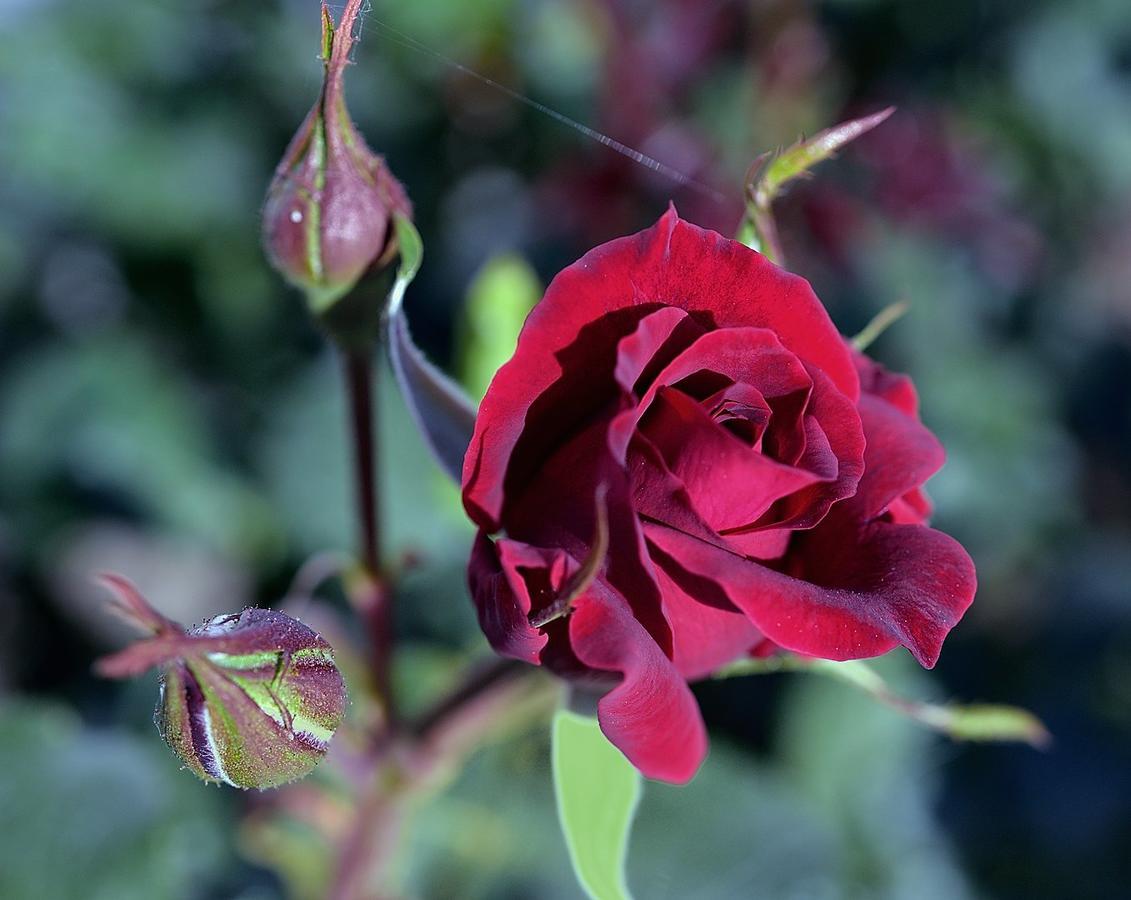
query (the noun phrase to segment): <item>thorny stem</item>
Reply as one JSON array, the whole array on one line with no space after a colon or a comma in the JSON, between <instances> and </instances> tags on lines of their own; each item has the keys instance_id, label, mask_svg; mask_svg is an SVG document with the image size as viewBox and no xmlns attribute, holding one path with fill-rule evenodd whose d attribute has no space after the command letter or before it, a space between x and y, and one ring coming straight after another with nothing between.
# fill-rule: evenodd
<instances>
[{"instance_id":1,"label":"thorny stem","mask_svg":"<svg viewBox=\"0 0 1131 900\"><path fill-rule=\"evenodd\" d=\"M528 666L516 660L499 658L489 661L472 670L452 693L444 697L412 723L411 730L413 736L423 741L429 740L456 714L490 691L497 685L529 670Z\"/></svg>"},{"instance_id":2,"label":"thorny stem","mask_svg":"<svg viewBox=\"0 0 1131 900\"><path fill-rule=\"evenodd\" d=\"M396 710L391 681L393 642L393 593L381 567L380 509L377 476L378 445L375 433L374 368L370 351L343 348L343 363L354 457L354 486L361 570L346 582L347 593L369 631L376 690L383 707L382 725L373 736L367 775L368 784L357 801L351 825L342 840L329 897L333 900L349 900L360 895L366 876L382 865L395 840L398 801L393 795L396 789L383 778L386 763L395 746L397 729Z\"/></svg>"},{"instance_id":3,"label":"thorny stem","mask_svg":"<svg viewBox=\"0 0 1131 900\"><path fill-rule=\"evenodd\" d=\"M770 204L766 203L753 211L751 219L760 235L762 243L762 254L781 267L786 265L784 252L781 243L776 222Z\"/></svg>"},{"instance_id":4,"label":"thorny stem","mask_svg":"<svg viewBox=\"0 0 1131 900\"><path fill-rule=\"evenodd\" d=\"M414 791L436 779L438 768L460 751L460 744L488 729L502 707L513 707L515 699L506 692L519 676L533 670L516 660L496 659L471 669L456 688L396 734L386 732L377 738L371 750L368 779L357 801L353 820L342 840L329 900L376 900L372 878L383 867L396 844L405 811L405 801Z\"/></svg>"},{"instance_id":5,"label":"thorny stem","mask_svg":"<svg viewBox=\"0 0 1131 900\"><path fill-rule=\"evenodd\" d=\"M362 571L347 581L347 593L366 624L372 648L375 680L384 709L384 727L390 730L395 727L395 705L391 683L394 620L392 604L394 594L381 565L380 509L377 476L378 445L374 431L375 407L373 362L366 351L344 350L344 362L353 447L355 503L359 530L359 555Z\"/></svg>"}]
</instances>

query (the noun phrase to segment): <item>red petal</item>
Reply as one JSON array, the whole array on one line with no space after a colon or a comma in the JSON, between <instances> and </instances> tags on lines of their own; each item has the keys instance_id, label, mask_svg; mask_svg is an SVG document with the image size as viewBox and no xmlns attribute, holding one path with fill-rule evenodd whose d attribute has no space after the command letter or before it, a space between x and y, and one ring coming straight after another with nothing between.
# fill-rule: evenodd
<instances>
[{"instance_id":1,"label":"red petal","mask_svg":"<svg viewBox=\"0 0 1131 900\"><path fill-rule=\"evenodd\" d=\"M707 676L729 662L745 654L764 640L762 634L713 582L701 581L697 586L694 595L667 573L666 566L671 562L661 554L654 551L658 579L663 597L663 608L673 633L673 662L685 679L693 680Z\"/></svg>"},{"instance_id":2,"label":"red petal","mask_svg":"<svg viewBox=\"0 0 1131 900\"><path fill-rule=\"evenodd\" d=\"M676 307L664 307L642 318L634 331L618 343L615 377L618 384L627 394L640 393L646 389L659 371L703 333L703 329L694 322L685 311Z\"/></svg>"},{"instance_id":3,"label":"red petal","mask_svg":"<svg viewBox=\"0 0 1131 900\"><path fill-rule=\"evenodd\" d=\"M657 374L651 389L643 398L641 406L646 407L652 394L661 387L676 385L681 381L702 372L716 373L737 384L748 384L757 388L766 399L784 397L801 392L808 394L813 383L803 362L785 348L771 330L760 328L737 327L706 333L675 358Z\"/></svg>"},{"instance_id":4,"label":"red petal","mask_svg":"<svg viewBox=\"0 0 1131 900\"><path fill-rule=\"evenodd\" d=\"M824 479L786 499L759 526L809 528L818 523L835 503L855 494L866 468L865 432L860 415L851 401L833 387L825 373L807 366L814 385L805 420L806 442L804 451L796 466L820 474Z\"/></svg>"},{"instance_id":5,"label":"red petal","mask_svg":"<svg viewBox=\"0 0 1131 900\"><path fill-rule=\"evenodd\" d=\"M827 520L811 532L797 532L789 558L798 577L787 575L661 526L648 525L647 537L689 573L714 581L769 639L794 652L835 660L877 656L903 643L928 669L935 664L944 638L971 603L977 585L973 565L963 548L949 536L922 526L901 526L879 521L855 526L840 517Z\"/></svg>"},{"instance_id":6,"label":"red petal","mask_svg":"<svg viewBox=\"0 0 1131 900\"><path fill-rule=\"evenodd\" d=\"M532 601L526 581L519 571L519 567L550 570L562 568L564 555L536 549L516 541L501 539L496 543L481 532L476 537L469 565L469 579L471 594L477 608L480 625L492 647L502 655L537 664L548 638L529 624ZM547 583L552 585L563 577L560 571L547 573Z\"/></svg>"},{"instance_id":7,"label":"red petal","mask_svg":"<svg viewBox=\"0 0 1131 900\"><path fill-rule=\"evenodd\" d=\"M498 531L505 489L520 488L549 451L609 401L616 386L612 378L618 341L634 329L642 316L664 305L688 310L703 325L716 328L761 327L772 329L787 349L826 372L839 389L854 401L860 390L850 352L806 281L778 268L744 245L681 221L672 208L652 229L598 247L555 277L542 300L527 319L514 357L497 373L481 406L464 469L464 502L470 516L487 531Z\"/></svg>"},{"instance_id":8,"label":"red petal","mask_svg":"<svg viewBox=\"0 0 1131 900\"><path fill-rule=\"evenodd\" d=\"M861 393L876 395L908 415L917 419L919 404L917 393L911 380L908 376L891 371L862 353L854 351L853 356L860 380Z\"/></svg>"},{"instance_id":9,"label":"red petal","mask_svg":"<svg viewBox=\"0 0 1131 900\"><path fill-rule=\"evenodd\" d=\"M637 432L632 437L628 455L633 495L633 507L640 516L661 521L676 529L722 546L727 544L705 521L694 505L686 487L668 468L658 450L644 435ZM627 417L634 415L632 410L621 415Z\"/></svg>"},{"instance_id":10,"label":"red petal","mask_svg":"<svg viewBox=\"0 0 1131 900\"><path fill-rule=\"evenodd\" d=\"M617 594L596 583L581 600L569 620L570 641L580 661L594 669L622 673L622 682L598 702L598 718L602 731L646 777L679 784L692 779L707 753L707 735L696 701L676 667L634 617L627 603Z\"/></svg>"},{"instance_id":11,"label":"red petal","mask_svg":"<svg viewBox=\"0 0 1131 900\"><path fill-rule=\"evenodd\" d=\"M716 532L745 526L754 522L777 500L811 485L820 477L810 472L778 463L750 447L711 418L698 402L676 389L663 387L657 395L640 430L661 453L670 471L685 484L695 507Z\"/></svg>"},{"instance_id":12,"label":"red petal","mask_svg":"<svg viewBox=\"0 0 1131 900\"><path fill-rule=\"evenodd\" d=\"M596 491L604 485L610 543L601 577L629 601L636 616L662 648L671 649L670 629L661 612L660 596L632 500L629 477L623 463L611 453L611 427L608 419L599 419L556 451L543 465L536 477L508 508L506 522L509 536L535 546L560 548L576 560L586 559L596 527Z\"/></svg>"},{"instance_id":13,"label":"red petal","mask_svg":"<svg viewBox=\"0 0 1131 900\"><path fill-rule=\"evenodd\" d=\"M921 423L888 403L872 395L861 395L858 407L867 441L864 457L865 471L855 496L844 503L844 514L865 521L877 516L902 496L918 488L941 467L946 457L940 442ZM912 502L921 505L925 499L919 494Z\"/></svg>"}]
</instances>

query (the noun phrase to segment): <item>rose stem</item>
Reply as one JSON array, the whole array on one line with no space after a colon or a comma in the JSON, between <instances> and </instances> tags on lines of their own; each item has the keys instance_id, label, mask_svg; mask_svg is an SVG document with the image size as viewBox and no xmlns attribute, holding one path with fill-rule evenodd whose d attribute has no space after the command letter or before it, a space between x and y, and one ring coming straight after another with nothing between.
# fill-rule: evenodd
<instances>
[{"instance_id":1,"label":"rose stem","mask_svg":"<svg viewBox=\"0 0 1131 900\"><path fill-rule=\"evenodd\" d=\"M368 355L361 351L347 352L344 360L349 406L349 416L353 441L355 501L359 528L359 557L369 574L376 578L380 570L380 540L378 503L376 477L376 458L377 450L374 433L373 365Z\"/></svg>"},{"instance_id":2,"label":"rose stem","mask_svg":"<svg viewBox=\"0 0 1131 900\"><path fill-rule=\"evenodd\" d=\"M344 835L328 900L354 900L361 897L377 899L372 881L389 860L403 823L405 803L418 783L427 784L436 767L452 760L451 754L468 752L452 745L462 739L473 746L477 737L489 731L501 705L512 707L507 695L519 678L532 674L534 669L513 659L493 659L471 669L452 692L442 697L394 737L387 732L377 737L370 751L371 772L357 802L356 811L348 830ZM401 769L397 760L412 759L411 768ZM392 768L381 774L386 765Z\"/></svg>"},{"instance_id":3,"label":"rose stem","mask_svg":"<svg viewBox=\"0 0 1131 900\"><path fill-rule=\"evenodd\" d=\"M346 350L343 355L353 449L355 504L358 522L359 557L363 570L363 579L351 591L352 598L367 621L374 653L374 676L384 708L385 727L391 730L395 721L395 706L391 688L391 658L393 646L393 624L392 595L382 570L379 492L377 474L378 445L374 429L376 398L373 388L375 372L370 351Z\"/></svg>"}]
</instances>

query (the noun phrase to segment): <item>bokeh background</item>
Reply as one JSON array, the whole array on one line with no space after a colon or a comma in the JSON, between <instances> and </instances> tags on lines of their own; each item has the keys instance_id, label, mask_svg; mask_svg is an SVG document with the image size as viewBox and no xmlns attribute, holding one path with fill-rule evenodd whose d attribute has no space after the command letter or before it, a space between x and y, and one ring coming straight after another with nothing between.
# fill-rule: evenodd
<instances>
[{"instance_id":1,"label":"bokeh background","mask_svg":"<svg viewBox=\"0 0 1131 900\"><path fill-rule=\"evenodd\" d=\"M1040 714L1056 737L1052 749L953 745L836 686L790 675L710 683L698 690L715 739L708 766L689 789L649 786L633 841L630 878L641 898L1113 898L1131 885L1131 22L1125 0L824 0L412 0L373 0L348 86L353 116L411 193L426 246L425 268L410 293L412 327L429 353L480 391L521 313L553 273L595 243L650 224L672 198L685 217L729 233L736 226L742 173L754 155L844 118L896 104L899 113L790 193L779 209L790 267L806 275L849 335L889 302L909 300L912 311L874 346L875 355L916 378L928 423L949 447L949 464L931 484L939 526L961 538L979 564L980 597L927 676L901 651L880 665L904 691L924 697L1018 703ZM280 599L304 559L352 542L343 419L334 361L293 294L266 268L258 244L258 212L272 168L319 88L317 0L0 0L0 896L10 898L266 898L317 893L319 857L301 835L246 822L243 796L200 785L178 767L152 728L153 678L121 686L92 678L90 660L123 639L102 614L92 572L114 569L130 576L166 611L185 620ZM415 897L576 898L552 807L544 728L532 727L475 755L451 787L416 815L397 864L403 892ZM382 413L388 521L395 551L419 557L403 602L404 684L421 688L483 649L461 580L470 535L449 489L424 455L385 379ZM393 37L382 23L725 192L733 206L685 189Z\"/></svg>"}]
</instances>

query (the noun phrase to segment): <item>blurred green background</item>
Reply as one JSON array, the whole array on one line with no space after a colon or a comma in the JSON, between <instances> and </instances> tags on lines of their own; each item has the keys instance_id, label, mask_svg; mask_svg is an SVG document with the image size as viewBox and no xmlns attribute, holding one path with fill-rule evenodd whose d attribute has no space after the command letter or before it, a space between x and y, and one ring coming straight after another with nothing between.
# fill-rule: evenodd
<instances>
[{"instance_id":1,"label":"blurred green background","mask_svg":"<svg viewBox=\"0 0 1131 900\"><path fill-rule=\"evenodd\" d=\"M373 3L348 83L353 117L412 195L426 248L424 269L410 292L410 319L424 348L481 392L511 323L552 274L595 243L651 224L672 197L685 217L729 233L736 226L742 173L755 154L848 117L894 103L899 113L791 193L779 208L790 267L808 276L846 334L890 302L908 299L912 311L872 348L878 358L915 376L927 420L949 449L949 464L931 484L939 526L964 541L980 567L980 596L928 677L902 651L880 665L907 693L1022 704L1040 714L1056 737L1051 750L950 745L835 685L778 675L707 684L697 689L714 736L711 759L689 789L649 786L633 840L630 878L639 898L1109 898L1131 885L1131 249L1131 21L1125 0L825 0L421 0ZM279 599L309 554L351 544L344 419L334 362L294 295L266 268L258 244L258 210L272 169L319 88L317 0L0 0L0 898L274 898L318 867L276 833L274 859L290 853L289 882L265 866L267 837L238 823L246 798L199 785L167 754L150 725L154 678L123 686L95 681L89 663L123 638L102 616L94 571L125 572L166 612L185 621ZM576 898L551 803L545 729L532 728L475 755L454 786L416 816L399 857L400 890L417 897ZM418 688L482 648L461 577L471 534L439 473L426 458L385 378L382 407L387 520L395 551L421 557L406 586L401 639L414 650L401 678ZM677 186L382 31L381 22L734 196L731 207Z\"/></svg>"}]
</instances>

